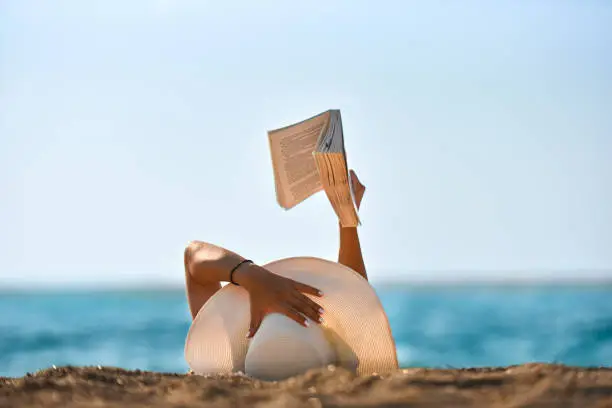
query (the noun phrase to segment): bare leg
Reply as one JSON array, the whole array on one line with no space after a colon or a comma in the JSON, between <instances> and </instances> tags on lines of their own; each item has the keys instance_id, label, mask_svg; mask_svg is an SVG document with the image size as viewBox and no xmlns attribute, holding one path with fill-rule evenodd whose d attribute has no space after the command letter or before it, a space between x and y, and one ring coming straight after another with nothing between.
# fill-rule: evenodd
<instances>
[{"instance_id":1,"label":"bare leg","mask_svg":"<svg viewBox=\"0 0 612 408\"><path fill-rule=\"evenodd\" d=\"M367 281L367 275L365 265L363 259L358 233L356 227L340 227L340 243L338 259L338 263L345 265L354 270L364 277ZM365 187L359 180L353 170L351 170L350 175L354 190L357 207L359 208L365 191Z\"/></svg>"}]
</instances>

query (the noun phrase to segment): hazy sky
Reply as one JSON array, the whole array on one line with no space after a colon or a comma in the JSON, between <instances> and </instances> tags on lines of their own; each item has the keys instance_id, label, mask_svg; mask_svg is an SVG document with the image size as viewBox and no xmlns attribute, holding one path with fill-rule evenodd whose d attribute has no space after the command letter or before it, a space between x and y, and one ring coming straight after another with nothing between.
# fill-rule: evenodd
<instances>
[{"instance_id":1,"label":"hazy sky","mask_svg":"<svg viewBox=\"0 0 612 408\"><path fill-rule=\"evenodd\" d=\"M349 160L368 188L363 204L361 236L366 260L374 279L429 277L499 276L509 270L540 270L543 277L568 275L548 270L612 269L612 3L608 1L491 1L471 2L431 1L250 1L152 0L56 1L0 0L0 284L91 282L182 282L182 248L191 239L219 243L259 262L295 255L337 256L337 221L322 193L286 213L276 204L266 132L332 108L341 108Z\"/></svg>"}]
</instances>

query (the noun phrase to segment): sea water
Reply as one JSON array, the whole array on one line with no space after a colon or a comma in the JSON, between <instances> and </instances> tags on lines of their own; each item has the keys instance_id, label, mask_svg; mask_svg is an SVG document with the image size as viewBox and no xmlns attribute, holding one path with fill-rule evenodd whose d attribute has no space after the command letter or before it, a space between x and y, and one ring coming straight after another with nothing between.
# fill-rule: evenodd
<instances>
[{"instance_id":1,"label":"sea water","mask_svg":"<svg viewBox=\"0 0 612 408\"><path fill-rule=\"evenodd\" d=\"M612 365L612 286L606 286L455 286L426 286L395 285L376 287L389 318L401 366L438 367L497 366L537 361L586 366ZM0 376L18 376L54 365L98 365L181 373L188 370L182 353L190 319L183 290L152 291L0 293Z\"/></svg>"}]
</instances>

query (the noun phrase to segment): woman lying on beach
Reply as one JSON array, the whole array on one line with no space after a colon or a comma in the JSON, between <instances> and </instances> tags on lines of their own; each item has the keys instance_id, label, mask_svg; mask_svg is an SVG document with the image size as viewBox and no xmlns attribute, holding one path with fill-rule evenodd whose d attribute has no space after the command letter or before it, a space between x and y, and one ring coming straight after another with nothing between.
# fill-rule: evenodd
<instances>
[{"instance_id":1,"label":"woman lying on beach","mask_svg":"<svg viewBox=\"0 0 612 408\"><path fill-rule=\"evenodd\" d=\"M193 320L209 298L221 288L220 282L232 282L242 287L248 292L251 312L251 321L247 337L253 337L265 316L270 313L280 313L304 326L308 326L308 319L317 322L322 322L324 311L319 305L304 294L319 297L323 295L318 289L272 273L231 251L209 243L193 241L186 248L184 256L187 296L189 306ZM358 233L356 227L339 227L340 242L338 262L357 272L367 280L366 269L363 260ZM366 189L351 169L350 174L358 209Z\"/></svg>"}]
</instances>

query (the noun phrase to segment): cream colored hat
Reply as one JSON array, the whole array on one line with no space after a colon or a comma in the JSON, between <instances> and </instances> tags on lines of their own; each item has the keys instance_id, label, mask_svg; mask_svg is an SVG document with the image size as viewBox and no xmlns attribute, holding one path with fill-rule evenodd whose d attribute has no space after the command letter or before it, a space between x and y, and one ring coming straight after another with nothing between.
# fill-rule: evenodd
<instances>
[{"instance_id":1,"label":"cream colored hat","mask_svg":"<svg viewBox=\"0 0 612 408\"><path fill-rule=\"evenodd\" d=\"M331 364L347 368L361 374L390 371L398 367L395 345L386 315L374 290L364 278L346 266L318 258L300 257L280 260L263 266L271 272L312 286L324 292L322 298L312 298L324 308L324 324L311 323L307 328L280 314L270 314L265 317L258 331L252 339L246 339L250 320L250 309L248 293L239 286L227 285L214 294L199 311L190 328L185 344L185 358L191 369L198 374L230 373L238 371L263 380L278 380L302 373L311 368L321 367Z\"/></svg>"}]
</instances>

